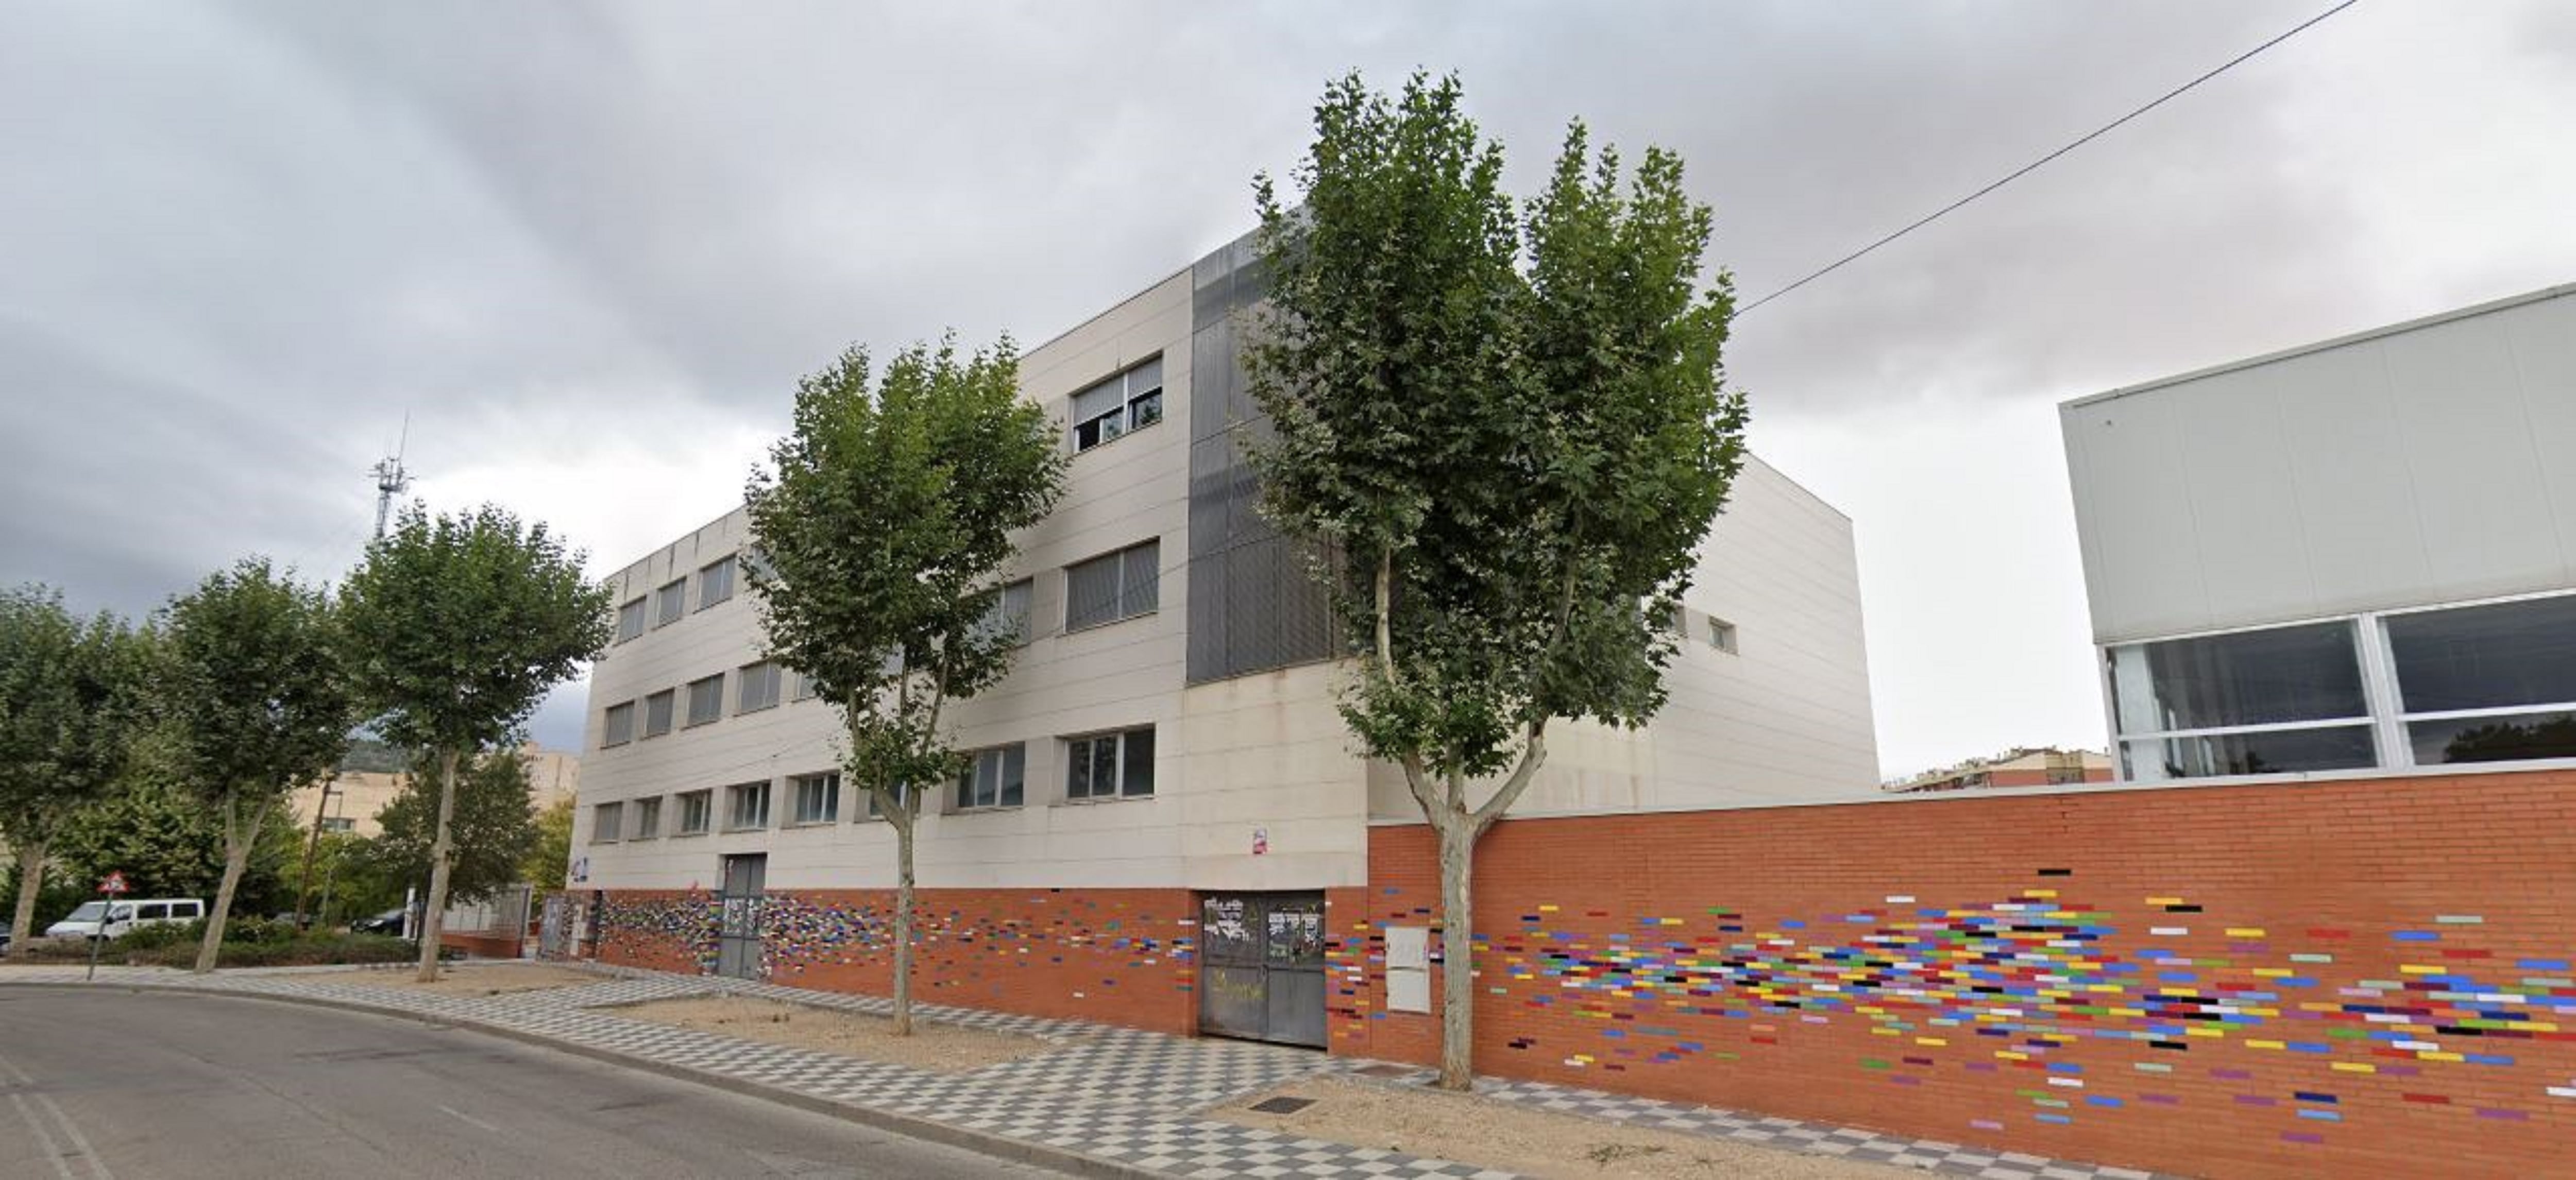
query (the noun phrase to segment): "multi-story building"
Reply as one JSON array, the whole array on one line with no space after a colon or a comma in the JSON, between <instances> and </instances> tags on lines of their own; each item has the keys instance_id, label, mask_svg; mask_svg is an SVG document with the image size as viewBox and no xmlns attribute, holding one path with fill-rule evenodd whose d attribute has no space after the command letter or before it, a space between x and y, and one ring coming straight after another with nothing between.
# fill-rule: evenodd
<instances>
[{"instance_id":1,"label":"multi-story building","mask_svg":"<svg viewBox=\"0 0 2576 1180\"><path fill-rule=\"evenodd\" d=\"M2094 750L2068 750L2055 747L2018 747L1993 756L1973 758L1954 765L1929 770L1882 785L1889 793L1926 793L1959 790L2077 785L2090 782L2109 782L2114 777L2109 757Z\"/></svg>"},{"instance_id":2,"label":"multi-story building","mask_svg":"<svg viewBox=\"0 0 2576 1180\"><path fill-rule=\"evenodd\" d=\"M927 924L923 994L932 999L1321 1044L1325 987L1320 941L1327 891L1367 886L1370 825L1419 818L1399 776L1356 755L1334 707L1337 647L1322 599L1287 542L1258 517L1238 434L1253 413L1238 360L1235 316L1256 294L1247 245L1237 242L1031 351L1020 365L1024 392L1059 420L1071 459L1066 493L1052 517L1023 537L1005 599L1028 636L1008 679L953 714L974 767L927 802L917 857ZM747 515L736 509L619 570L617 639L593 672L585 789L574 849L578 885L604 894L609 958L868 990L883 988L883 905L893 879L892 835L837 775L837 713L764 656L760 618L745 579ZM1686 635L1665 712L1641 731L1564 724L1551 732L1547 764L1514 815L1670 810L1867 796L1877 776L1850 521L1766 464L1749 460L1714 531L1679 623Z\"/></svg>"},{"instance_id":3,"label":"multi-story building","mask_svg":"<svg viewBox=\"0 0 2576 1180\"><path fill-rule=\"evenodd\" d=\"M372 838L382 834L381 813L405 788L410 775L399 771L365 771L344 769L326 785L301 786L287 796L287 813L296 825L309 831L318 821L321 830ZM579 755L542 749L531 743L520 750L527 764L532 806L539 812L578 795L580 771Z\"/></svg>"},{"instance_id":4,"label":"multi-story building","mask_svg":"<svg viewBox=\"0 0 2576 1180\"><path fill-rule=\"evenodd\" d=\"M2576 463L2576 285L2566 285L2065 403L2061 410L2092 617L2121 779L2137 782L2267 774L2389 773L2470 763L2541 763L2576 758Z\"/></svg>"}]
</instances>

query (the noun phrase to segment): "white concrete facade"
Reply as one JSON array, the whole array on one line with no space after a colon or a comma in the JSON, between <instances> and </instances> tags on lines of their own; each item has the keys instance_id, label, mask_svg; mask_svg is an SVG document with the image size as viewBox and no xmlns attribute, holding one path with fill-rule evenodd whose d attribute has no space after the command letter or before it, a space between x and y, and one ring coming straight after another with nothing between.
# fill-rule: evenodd
<instances>
[{"instance_id":1,"label":"white concrete facade","mask_svg":"<svg viewBox=\"0 0 2576 1180\"><path fill-rule=\"evenodd\" d=\"M2564 681L2538 656L2576 655L2576 598L2576 554L2576 368L2576 285L2567 285L2066 403L2060 408L2092 617L2124 780L2154 780L2268 772L2391 770L2551 754L2565 743L2535 736L2576 702L2576 682ZM2502 724L2535 731L2517 744L2481 730Z\"/></svg>"},{"instance_id":2,"label":"white concrete facade","mask_svg":"<svg viewBox=\"0 0 2576 1180\"><path fill-rule=\"evenodd\" d=\"M1186 669L1190 591L1192 274L1184 270L1027 354L1020 369L1024 392L1064 424L1073 394L1159 355L1165 394L1161 421L1072 456L1066 494L1053 516L1026 535L1012 579L1032 578L1031 638L1007 681L955 711L961 748L1025 744L1025 795L1019 807L956 810L949 791L927 804L917 860L923 887L1180 887L1209 890L1309 889L1365 884L1368 822L1410 810L1405 793L1355 755L1332 702L1338 664L1315 661L1190 684ZM575 859L580 888L716 890L723 854L766 852L768 889L873 888L892 885L891 832L865 818L866 799L844 789L835 823L795 825L792 777L835 768L838 716L824 701L796 699L791 675L776 705L741 712L741 668L759 661L762 642L756 599L737 573L731 598L706 604L699 572L747 547L747 515L738 509L634 563L611 578L620 603L645 602L643 633L615 644L593 671ZM1691 637L1671 672L1671 704L1652 726L1632 734L1560 725L1546 770L1515 815L1715 806L1874 796L1877 772L1850 521L1757 459L1748 463L1688 598ZM1151 613L1067 632L1065 567L1150 540L1159 544L1159 596ZM1067 799L1067 738L1149 726L1154 729L1154 793L1104 802ZM725 831L727 788L769 782L769 823L756 831ZM721 718L688 726L689 683L724 675ZM713 789L707 833L677 834L683 793ZM673 690L671 732L642 737L646 699ZM657 627L656 592L685 578L686 610ZM632 704L636 737L607 741L608 710ZM657 834L634 838L634 803L659 799ZM601 805L619 805L619 839L596 839Z\"/></svg>"}]
</instances>

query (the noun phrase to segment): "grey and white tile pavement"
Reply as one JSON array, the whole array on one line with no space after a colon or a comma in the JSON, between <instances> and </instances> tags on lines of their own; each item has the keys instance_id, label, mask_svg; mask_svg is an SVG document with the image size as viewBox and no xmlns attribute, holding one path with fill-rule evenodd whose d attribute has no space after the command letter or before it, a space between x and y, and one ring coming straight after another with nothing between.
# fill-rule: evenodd
<instances>
[{"instance_id":1,"label":"grey and white tile pavement","mask_svg":"<svg viewBox=\"0 0 2576 1180\"><path fill-rule=\"evenodd\" d=\"M204 977L153 968L101 967L100 983L319 1000L496 1029L869 1111L884 1112L1175 1177L1306 1177L1318 1180L1509 1179L1507 1171L1298 1136L1203 1117L1210 1107L1306 1078L1338 1073L1383 1086L1420 1084L1431 1071L1383 1068L1382 1064L1288 1047L1184 1037L1070 1021L935 1005L916 1005L917 1018L1042 1038L1056 1047L1028 1058L947 1074L628 1019L617 1009L657 999L728 994L862 1013L887 1012L891 1000L730 979L598 967L596 983L483 997L457 997L345 981L348 968L237 970ZM1985 1180L2154 1180L2147 1172L1883 1135L1857 1129L1524 1081L1486 1080L1478 1091L1490 1100L1603 1121ZM79 982L83 967L0 971L0 984Z\"/></svg>"}]
</instances>

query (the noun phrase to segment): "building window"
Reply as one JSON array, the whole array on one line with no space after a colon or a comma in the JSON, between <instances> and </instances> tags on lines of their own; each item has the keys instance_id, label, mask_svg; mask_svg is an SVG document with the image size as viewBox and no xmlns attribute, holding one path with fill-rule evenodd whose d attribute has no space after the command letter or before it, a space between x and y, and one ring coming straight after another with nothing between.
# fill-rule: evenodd
<instances>
[{"instance_id":1,"label":"building window","mask_svg":"<svg viewBox=\"0 0 2576 1180\"><path fill-rule=\"evenodd\" d=\"M716 721L722 716L722 693L724 676L720 673L691 682L688 686L688 702L687 725L694 727Z\"/></svg>"},{"instance_id":2,"label":"building window","mask_svg":"<svg viewBox=\"0 0 2576 1180\"><path fill-rule=\"evenodd\" d=\"M326 817L321 821L320 830L329 833L349 833L355 830L355 819L350 817Z\"/></svg>"},{"instance_id":3,"label":"building window","mask_svg":"<svg viewBox=\"0 0 2576 1180\"><path fill-rule=\"evenodd\" d=\"M678 820L675 835L704 835L709 830L712 807L712 788L677 794Z\"/></svg>"},{"instance_id":4,"label":"building window","mask_svg":"<svg viewBox=\"0 0 2576 1180\"><path fill-rule=\"evenodd\" d=\"M726 827L728 831L764 830L768 825L770 788L768 781L738 785L728 788L728 813Z\"/></svg>"},{"instance_id":5,"label":"building window","mask_svg":"<svg viewBox=\"0 0 2576 1180\"><path fill-rule=\"evenodd\" d=\"M648 696L645 700L645 726L643 736L648 738L668 734L673 725L675 690L665 690Z\"/></svg>"},{"instance_id":6,"label":"building window","mask_svg":"<svg viewBox=\"0 0 2576 1180\"><path fill-rule=\"evenodd\" d=\"M865 800L864 813L869 820L878 820L884 818L879 795L874 790L860 789L856 793ZM911 794L911 784L899 784L894 791L898 805L908 804Z\"/></svg>"},{"instance_id":7,"label":"building window","mask_svg":"<svg viewBox=\"0 0 2576 1180\"><path fill-rule=\"evenodd\" d=\"M2112 696L2130 779L2144 780L2368 768L2377 764L2354 624L2347 620L2123 646L2111 650Z\"/></svg>"},{"instance_id":8,"label":"building window","mask_svg":"<svg viewBox=\"0 0 2576 1180\"><path fill-rule=\"evenodd\" d=\"M1025 579L1001 587L978 625L978 632L985 635L1008 635L1015 644L1026 644L1030 637L1030 619L1033 597L1033 580Z\"/></svg>"},{"instance_id":9,"label":"building window","mask_svg":"<svg viewBox=\"0 0 2576 1180\"><path fill-rule=\"evenodd\" d=\"M1720 651L1730 654L1739 654L1736 626L1730 622L1711 616L1709 620L1710 628L1710 645Z\"/></svg>"},{"instance_id":10,"label":"building window","mask_svg":"<svg viewBox=\"0 0 2576 1180\"><path fill-rule=\"evenodd\" d=\"M790 780L794 791L793 823L800 825L830 824L838 819L841 777L836 771L796 776Z\"/></svg>"},{"instance_id":11,"label":"building window","mask_svg":"<svg viewBox=\"0 0 2576 1180\"><path fill-rule=\"evenodd\" d=\"M735 557L729 555L699 570L699 610L704 610L728 600L733 594L737 565Z\"/></svg>"},{"instance_id":12,"label":"building window","mask_svg":"<svg viewBox=\"0 0 2576 1180\"><path fill-rule=\"evenodd\" d=\"M610 706L605 710L601 743L603 748L626 744L634 738L635 705L631 701Z\"/></svg>"},{"instance_id":13,"label":"building window","mask_svg":"<svg viewBox=\"0 0 2576 1180\"><path fill-rule=\"evenodd\" d=\"M655 627L665 626L679 621L685 615L686 599L686 579L677 579L663 586L656 592Z\"/></svg>"},{"instance_id":14,"label":"building window","mask_svg":"<svg viewBox=\"0 0 2576 1180\"><path fill-rule=\"evenodd\" d=\"M1150 796L1154 793L1154 729L1147 727L1127 731L1068 739L1067 799L1076 800Z\"/></svg>"},{"instance_id":15,"label":"building window","mask_svg":"<svg viewBox=\"0 0 2576 1180\"><path fill-rule=\"evenodd\" d=\"M968 768L960 773L956 782L955 806L958 810L1017 807L1022 804L1024 796L1025 744L1015 744L974 752Z\"/></svg>"},{"instance_id":16,"label":"building window","mask_svg":"<svg viewBox=\"0 0 2576 1180\"><path fill-rule=\"evenodd\" d=\"M738 676L737 713L747 713L775 707L779 703L782 680L782 670L775 662L763 661L740 668Z\"/></svg>"},{"instance_id":17,"label":"building window","mask_svg":"<svg viewBox=\"0 0 2576 1180\"><path fill-rule=\"evenodd\" d=\"M2388 615L2383 621L2407 746L2416 765L2576 757L2576 595Z\"/></svg>"},{"instance_id":18,"label":"building window","mask_svg":"<svg viewBox=\"0 0 2576 1180\"><path fill-rule=\"evenodd\" d=\"M662 801L658 796L634 801L630 839L651 839L660 836Z\"/></svg>"},{"instance_id":19,"label":"building window","mask_svg":"<svg viewBox=\"0 0 2576 1180\"><path fill-rule=\"evenodd\" d=\"M594 806L594 820L591 836L591 843L606 843L619 841L623 807L622 803L607 803Z\"/></svg>"},{"instance_id":20,"label":"building window","mask_svg":"<svg viewBox=\"0 0 2576 1180\"><path fill-rule=\"evenodd\" d=\"M620 606L618 614L616 640L621 643L639 637L645 629L646 617L646 599L639 597Z\"/></svg>"},{"instance_id":21,"label":"building window","mask_svg":"<svg viewBox=\"0 0 2576 1180\"><path fill-rule=\"evenodd\" d=\"M1153 612L1158 607L1159 541L1154 540L1067 567L1067 631L1095 626Z\"/></svg>"},{"instance_id":22,"label":"building window","mask_svg":"<svg viewBox=\"0 0 2576 1180\"><path fill-rule=\"evenodd\" d=\"M1073 395L1070 414L1075 452L1088 450L1160 421L1163 413L1162 366L1159 356Z\"/></svg>"},{"instance_id":23,"label":"building window","mask_svg":"<svg viewBox=\"0 0 2576 1180\"><path fill-rule=\"evenodd\" d=\"M790 699L796 701L812 699L818 695L816 687L811 677L797 672L793 677L793 686Z\"/></svg>"}]
</instances>

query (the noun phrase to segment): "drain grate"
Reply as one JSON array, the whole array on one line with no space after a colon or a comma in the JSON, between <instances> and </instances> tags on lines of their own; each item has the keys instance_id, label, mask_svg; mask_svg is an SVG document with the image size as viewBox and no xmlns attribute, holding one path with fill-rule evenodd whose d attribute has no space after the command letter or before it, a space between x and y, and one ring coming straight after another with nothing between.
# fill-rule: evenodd
<instances>
[{"instance_id":1,"label":"drain grate","mask_svg":"<svg viewBox=\"0 0 2576 1180\"><path fill-rule=\"evenodd\" d=\"M1315 1104L1317 1100L1305 1098L1283 1096L1268 1099L1253 1105L1250 1109L1257 1112L1282 1115L1295 1113Z\"/></svg>"}]
</instances>

